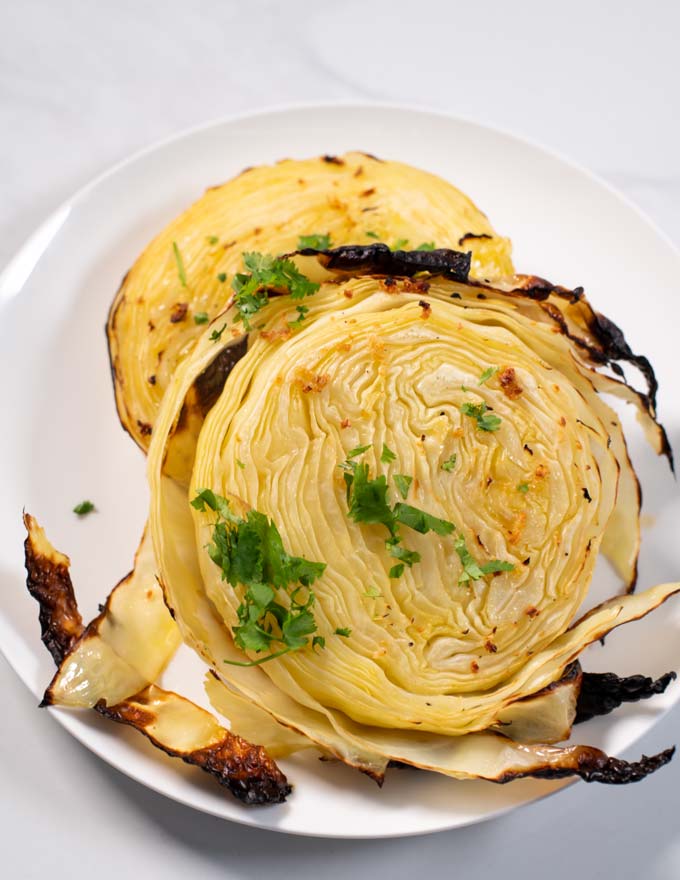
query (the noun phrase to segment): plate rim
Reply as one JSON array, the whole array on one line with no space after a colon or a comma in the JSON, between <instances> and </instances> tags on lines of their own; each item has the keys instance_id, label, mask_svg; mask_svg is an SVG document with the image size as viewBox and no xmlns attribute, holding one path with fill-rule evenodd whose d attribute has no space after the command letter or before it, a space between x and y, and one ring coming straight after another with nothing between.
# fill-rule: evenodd
<instances>
[{"instance_id":1,"label":"plate rim","mask_svg":"<svg viewBox=\"0 0 680 880\"><path fill-rule=\"evenodd\" d=\"M387 111L446 120L509 139L521 146L535 150L569 168L612 196L622 207L632 211L667 248L680 263L680 248L665 230L631 198L596 172L567 155L535 138L519 133L509 128L423 104L393 101L378 101L358 99L278 102L251 110L218 115L210 119L178 130L152 141L109 165L78 188L43 217L4 264L0 272L0 311L14 296L5 289L12 284L13 274L25 255L37 249L30 266L14 294L20 293L72 210L103 182L145 157L183 140L188 140L202 132L263 117L282 117L295 111ZM86 737L78 715L56 707L48 707L48 714L81 745L110 767L148 789L188 808L239 825L295 836L325 839L370 840L409 838L459 829L486 822L543 800L581 781L575 778L565 779L549 791L532 796L520 803L503 806L486 815L467 818L453 824L443 813L442 822L426 828L407 831L360 833L290 829L271 822L248 820L253 814L266 819L266 813L244 810L234 815L226 815L207 804L193 802L180 791L166 791L160 784L142 777L136 770ZM0 652L10 667L31 694L39 697L19 669L16 652L9 656L6 638L0 638ZM647 734L680 702L680 694L674 702L659 710L651 725L626 746L625 752ZM55 232L37 247L45 232L56 224ZM6 629L0 616L0 635Z\"/></svg>"}]
</instances>

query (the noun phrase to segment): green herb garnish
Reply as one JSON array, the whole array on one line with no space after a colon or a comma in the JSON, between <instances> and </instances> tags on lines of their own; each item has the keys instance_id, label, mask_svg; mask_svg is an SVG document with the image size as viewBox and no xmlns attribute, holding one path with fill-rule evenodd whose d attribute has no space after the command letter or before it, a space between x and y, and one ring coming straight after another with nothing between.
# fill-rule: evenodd
<instances>
[{"instance_id":1,"label":"green herb garnish","mask_svg":"<svg viewBox=\"0 0 680 880\"><path fill-rule=\"evenodd\" d=\"M309 248L317 250L328 250L331 246L331 239L329 234L311 234L309 235L303 235L299 236L297 248L301 250Z\"/></svg>"},{"instance_id":2,"label":"green herb garnish","mask_svg":"<svg viewBox=\"0 0 680 880\"><path fill-rule=\"evenodd\" d=\"M200 325L205 324L209 322L209 315L205 312L196 312L193 317L195 324Z\"/></svg>"},{"instance_id":3,"label":"green herb garnish","mask_svg":"<svg viewBox=\"0 0 680 880\"><path fill-rule=\"evenodd\" d=\"M463 403L460 408L461 413L476 419L478 429L488 432L494 432L498 430L502 422L501 418L490 411L486 404L483 402L477 405L470 403Z\"/></svg>"},{"instance_id":4,"label":"green herb garnish","mask_svg":"<svg viewBox=\"0 0 680 880\"><path fill-rule=\"evenodd\" d=\"M288 321L288 326L292 328L296 328L300 327L302 323L305 319L309 311L309 308L303 305L296 306L296 310L298 313L298 317L292 321Z\"/></svg>"},{"instance_id":5,"label":"green herb garnish","mask_svg":"<svg viewBox=\"0 0 680 880\"><path fill-rule=\"evenodd\" d=\"M173 242L173 250L179 278L180 282L183 287L187 287L187 280L183 260L177 244L174 240Z\"/></svg>"},{"instance_id":6,"label":"green herb garnish","mask_svg":"<svg viewBox=\"0 0 680 880\"><path fill-rule=\"evenodd\" d=\"M95 510L95 506L94 503L88 500L84 500L78 504L73 508L73 512L77 514L80 517L84 516Z\"/></svg>"},{"instance_id":7,"label":"green herb garnish","mask_svg":"<svg viewBox=\"0 0 680 880\"><path fill-rule=\"evenodd\" d=\"M525 494L529 491L529 487L528 483L521 483L517 485L517 490L522 493Z\"/></svg>"},{"instance_id":8,"label":"green herb garnish","mask_svg":"<svg viewBox=\"0 0 680 880\"><path fill-rule=\"evenodd\" d=\"M410 476L399 474L395 474L393 477L395 484L402 498L406 500L413 478Z\"/></svg>"},{"instance_id":9,"label":"green herb garnish","mask_svg":"<svg viewBox=\"0 0 680 880\"><path fill-rule=\"evenodd\" d=\"M478 580L487 574L491 574L503 571L512 571L515 567L513 564L495 559L481 565L476 561L469 551L466 545L465 539L460 533L456 539L454 546L463 566L463 570L459 577L458 583L463 584L473 580Z\"/></svg>"},{"instance_id":10,"label":"green herb garnish","mask_svg":"<svg viewBox=\"0 0 680 880\"><path fill-rule=\"evenodd\" d=\"M424 242L417 247L416 250L421 251L432 251L436 249L435 242Z\"/></svg>"},{"instance_id":11,"label":"green herb garnish","mask_svg":"<svg viewBox=\"0 0 680 880\"><path fill-rule=\"evenodd\" d=\"M335 634L343 637L348 638L351 634L352 630L348 627L339 627L335 629Z\"/></svg>"},{"instance_id":12,"label":"green herb garnish","mask_svg":"<svg viewBox=\"0 0 680 880\"><path fill-rule=\"evenodd\" d=\"M208 340L215 342L220 340L224 331L227 327L226 323L218 330L213 330Z\"/></svg>"},{"instance_id":13,"label":"green herb garnish","mask_svg":"<svg viewBox=\"0 0 680 880\"><path fill-rule=\"evenodd\" d=\"M246 330L251 330L250 317L269 303L268 289L287 292L295 300L314 294L321 285L311 281L301 273L291 260L284 258L276 258L271 255L252 252L243 254L243 263L249 273L237 273L231 283L235 293L235 306Z\"/></svg>"},{"instance_id":14,"label":"green herb garnish","mask_svg":"<svg viewBox=\"0 0 680 880\"><path fill-rule=\"evenodd\" d=\"M400 578L403 574L405 568L404 564L400 563L392 567L389 571L388 575L390 579L396 579Z\"/></svg>"},{"instance_id":15,"label":"green herb garnish","mask_svg":"<svg viewBox=\"0 0 680 880\"><path fill-rule=\"evenodd\" d=\"M219 242L219 238L216 235L206 236L206 241L211 245L215 245Z\"/></svg>"},{"instance_id":16,"label":"green herb garnish","mask_svg":"<svg viewBox=\"0 0 680 880\"><path fill-rule=\"evenodd\" d=\"M347 457L348 459L352 459L362 454L370 449L372 445L368 445L360 446L354 448L348 452Z\"/></svg>"},{"instance_id":17,"label":"green herb garnish","mask_svg":"<svg viewBox=\"0 0 680 880\"><path fill-rule=\"evenodd\" d=\"M380 237L376 232L372 231L366 231L365 234L368 237L375 240L380 240Z\"/></svg>"},{"instance_id":18,"label":"green herb garnish","mask_svg":"<svg viewBox=\"0 0 680 880\"><path fill-rule=\"evenodd\" d=\"M239 468L241 469L245 469L246 466L244 462L243 463L240 459L236 459L236 463Z\"/></svg>"},{"instance_id":19,"label":"green herb garnish","mask_svg":"<svg viewBox=\"0 0 680 880\"><path fill-rule=\"evenodd\" d=\"M381 462L386 464L396 460L396 454L389 449L385 443L383 443L382 450L380 458Z\"/></svg>"},{"instance_id":20,"label":"green herb garnish","mask_svg":"<svg viewBox=\"0 0 680 880\"><path fill-rule=\"evenodd\" d=\"M217 275L217 280L221 283L222 283L226 282L227 278L227 274L223 272L222 272Z\"/></svg>"},{"instance_id":21,"label":"green herb garnish","mask_svg":"<svg viewBox=\"0 0 680 880\"><path fill-rule=\"evenodd\" d=\"M425 534L432 531L441 536L449 535L454 531L455 527L453 523L434 516L424 511L407 504L400 502L394 506L394 514L396 521L420 533Z\"/></svg>"},{"instance_id":22,"label":"green herb garnish","mask_svg":"<svg viewBox=\"0 0 680 880\"><path fill-rule=\"evenodd\" d=\"M310 586L325 572L325 564L290 555L284 548L280 534L274 523L260 512L251 509L244 520L232 513L228 500L208 489L201 489L190 503L202 513L212 509L218 516L213 528L212 539L207 548L210 558L221 570L223 579L234 588L245 587L242 601L237 611L238 623L232 630L235 644L244 651L269 652L266 656L246 662L224 661L238 666L254 666L310 645L309 637L316 632L317 627L312 610L316 597ZM323 637L317 636L311 646L324 647ZM280 649L273 650L276 645L283 645Z\"/></svg>"},{"instance_id":23,"label":"green herb garnish","mask_svg":"<svg viewBox=\"0 0 680 880\"><path fill-rule=\"evenodd\" d=\"M400 238L395 241L391 249L393 251L401 250L409 243L409 239Z\"/></svg>"},{"instance_id":24,"label":"green herb garnish","mask_svg":"<svg viewBox=\"0 0 680 880\"><path fill-rule=\"evenodd\" d=\"M365 593L363 595L368 598L377 598L382 595L380 590L375 586L367 586Z\"/></svg>"},{"instance_id":25,"label":"green herb garnish","mask_svg":"<svg viewBox=\"0 0 680 880\"><path fill-rule=\"evenodd\" d=\"M457 460L457 454L453 454L449 459L442 463L441 468L446 471L449 472L453 470L456 464Z\"/></svg>"},{"instance_id":26,"label":"green herb garnish","mask_svg":"<svg viewBox=\"0 0 680 880\"><path fill-rule=\"evenodd\" d=\"M480 376L479 383L480 386L490 379L498 370L498 366L493 366L484 370Z\"/></svg>"}]
</instances>

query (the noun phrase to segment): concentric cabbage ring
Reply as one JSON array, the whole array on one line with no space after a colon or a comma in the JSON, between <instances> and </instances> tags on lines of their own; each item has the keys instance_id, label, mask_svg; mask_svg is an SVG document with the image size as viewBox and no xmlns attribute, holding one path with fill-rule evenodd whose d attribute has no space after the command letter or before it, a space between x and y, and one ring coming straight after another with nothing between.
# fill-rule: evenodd
<instances>
[{"instance_id":1,"label":"concentric cabbage ring","mask_svg":"<svg viewBox=\"0 0 680 880\"><path fill-rule=\"evenodd\" d=\"M149 457L152 535L164 593L184 635L224 683L223 702L233 693L352 765L379 776L391 759L458 776L485 775L481 767L500 747L491 731L513 723L512 708L556 681L585 646L613 627L647 612L679 589L673 584L607 603L570 628L576 611L587 593L598 548L608 535L613 559L632 582L638 543L638 499L617 491L620 480L636 486L617 418L596 393L602 388L635 398L658 451L664 451L664 435L653 420L653 410L622 383L593 371L597 339L575 341L573 329L589 310L581 295L548 288L508 291L436 278L418 280L370 276L329 281L312 297L302 330L290 330L291 302L285 296L270 300L201 428L194 459L179 480L163 472L182 424L181 412L195 381L234 339L216 343L207 333L177 374L161 409ZM272 518L291 552L328 565L315 585L315 615L325 650L299 650L250 669L231 638L244 592L227 586L207 551L214 523L210 513L193 510L188 502L204 487L230 500L235 509L255 509ZM385 473L395 499L394 474L412 476L411 503L455 525L455 536L408 533L408 548L419 552L421 561L392 578L383 527L350 520L340 464L359 449L372 474ZM481 561L501 559L513 569L464 583L456 540ZM497 430L484 430L474 414L484 406L501 420ZM542 729L544 744L564 738L564 723ZM220 320L229 323L239 317L229 309ZM350 624L351 636L336 634ZM453 469L441 468L456 455Z\"/></svg>"}]
</instances>

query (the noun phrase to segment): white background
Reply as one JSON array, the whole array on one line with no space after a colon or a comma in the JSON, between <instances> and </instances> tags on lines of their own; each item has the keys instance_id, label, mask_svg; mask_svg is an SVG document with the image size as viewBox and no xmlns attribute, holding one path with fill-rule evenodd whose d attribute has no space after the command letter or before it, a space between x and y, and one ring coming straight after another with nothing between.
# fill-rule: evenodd
<instances>
[{"instance_id":1,"label":"white background","mask_svg":"<svg viewBox=\"0 0 680 880\"><path fill-rule=\"evenodd\" d=\"M416 103L508 128L568 155L597 172L636 201L680 243L680 123L678 115L680 4L673 2L519 2L487 0L483 3L295 0L246 2L28 2L0 5L0 263L5 263L36 225L71 192L132 151L184 128L216 117L293 101L374 100ZM680 878L680 760L639 785L620 789L579 783L553 798L475 828L404 841L348 842L292 838L236 826L189 811L129 781L83 749L45 713L2 660L0 686L4 708L0 739L0 870L3 877L112 878L133 871L138 876L172 878L351 877L497 877L505 879L632 877L667 880ZM634 750L650 753L680 739L680 710L674 710Z\"/></svg>"}]
</instances>

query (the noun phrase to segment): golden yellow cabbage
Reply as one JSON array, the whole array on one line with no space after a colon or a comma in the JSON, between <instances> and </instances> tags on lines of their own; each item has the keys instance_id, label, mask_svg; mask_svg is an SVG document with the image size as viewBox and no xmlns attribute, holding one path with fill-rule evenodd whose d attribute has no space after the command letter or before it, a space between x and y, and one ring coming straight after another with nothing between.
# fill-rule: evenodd
<instances>
[{"instance_id":1,"label":"golden yellow cabbage","mask_svg":"<svg viewBox=\"0 0 680 880\"><path fill-rule=\"evenodd\" d=\"M463 193L441 178L401 163L381 160L362 153L349 153L344 156L282 161L274 165L248 169L229 182L212 188L153 239L127 274L111 307L107 329L117 406L123 426L143 449L147 448L160 402L178 364L185 358L204 329L194 318L214 318L229 303L233 274L240 270L242 253L253 251L278 254L296 250L301 235L328 235L334 246L380 239L390 245L415 248L423 244L462 249L473 253L472 272L476 277L495 279L513 273L509 239L497 236L486 217Z\"/></svg>"}]
</instances>

